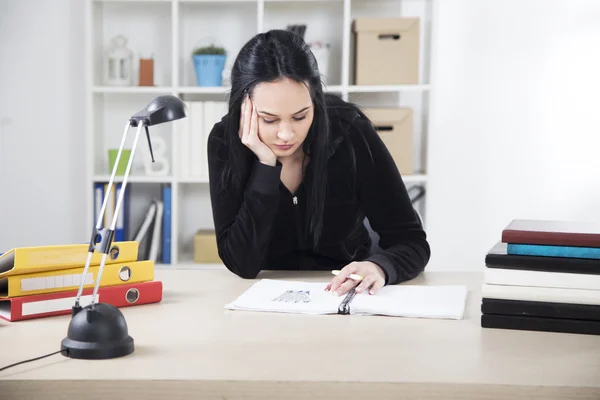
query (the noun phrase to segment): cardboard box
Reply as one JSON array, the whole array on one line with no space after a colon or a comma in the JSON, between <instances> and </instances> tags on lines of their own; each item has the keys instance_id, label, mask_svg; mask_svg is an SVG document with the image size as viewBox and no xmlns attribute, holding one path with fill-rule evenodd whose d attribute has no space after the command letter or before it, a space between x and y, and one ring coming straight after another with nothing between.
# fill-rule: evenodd
<instances>
[{"instance_id":1,"label":"cardboard box","mask_svg":"<svg viewBox=\"0 0 600 400\"><path fill-rule=\"evenodd\" d=\"M362 18L354 20L355 50L355 84L362 85L419 84L419 56L420 22L419 18Z\"/></svg>"},{"instance_id":2,"label":"cardboard box","mask_svg":"<svg viewBox=\"0 0 600 400\"><path fill-rule=\"evenodd\" d=\"M373 123L378 133L391 154L399 170L402 175L410 175L414 173L413 162L413 111L409 108L401 108L368 108L364 109L365 113Z\"/></svg>"},{"instance_id":3,"label":"cardboard box","mask_svg":"<svg viewBox=\"0 0 600 400\"><path fill-rule=\"evenodd\" d=\"M223 263L218 254L218 251L215 232L214 231L200 230L194 235L194 263Z\"/></svg>"}]
</instances>

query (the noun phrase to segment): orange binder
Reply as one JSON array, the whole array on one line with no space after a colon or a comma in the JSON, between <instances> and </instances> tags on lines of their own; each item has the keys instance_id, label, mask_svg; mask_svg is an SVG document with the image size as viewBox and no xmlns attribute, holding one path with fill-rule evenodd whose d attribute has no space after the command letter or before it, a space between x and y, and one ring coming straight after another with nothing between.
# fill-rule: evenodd
<instances>
[{"instance_id":1,"label":"orange binder","mask_svg":"<svg viewBox=\"0 0 600 400\"><path fill-rule=\"evenodd\" d=\"M26 296L0 300L0 318L10 322L54 316L70 314L77 295L77 290L63 292ZM100 287L95 301L105 303L121 308L130 306L157 303L162 300L162 281L150 281L139 283L105 287ZM83 290L81 300L81 305L86 306L91 303L93 288Z\"/></svg>"},{"instance_id":2,"label":"orange binder","mask_svg":"<svg viewBox=\"0 0 600 400\"><path fill-rule=\"evenodd\" d=\"M85 266L88 255L89 244L69 244L67 245L41 246L14 248L8 251L0 256L0 278L15 275L28 274L37 272L52 271ZM115 242L111 245L111 249L106 259L106 264L112 264L126 262L136 261L138 254L138 242L134 241L128 241L124 242ZM94 252L91 261L91 265L100 265L103 254L98 252Z\"/></svg>"},{"instance_id":3,"label":"orange binder","mask_svg":"<svg viewBox=\"0 0 600 400\"><path fill-rule=\"evenodd\" d=\"M9 276L5 278L0 278L0 298L8 298L39 294L44 294L78 289L81 282L82 276L85 266L75 268ZM111 286L149 281L154 280L154 262L150 260L138 261L104 265L100 286ZM99 270L99 265L89 266L85 279L84 288L94 287Z\"/></svg>"}]
</instances>

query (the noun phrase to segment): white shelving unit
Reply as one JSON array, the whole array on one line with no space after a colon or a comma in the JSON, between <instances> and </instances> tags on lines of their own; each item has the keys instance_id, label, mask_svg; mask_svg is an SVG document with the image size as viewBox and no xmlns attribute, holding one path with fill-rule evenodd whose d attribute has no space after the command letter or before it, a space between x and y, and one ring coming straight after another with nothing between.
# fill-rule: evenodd
<instances>
[{"instance_id":1,"label":"white shelving unit","mask_svg":"<svg viewBox=\"0 0 600 400\"><path fill-rule=\"evenodd\" d=\"M345 99L367 107L412 107L414 114L414 158L416 174L402 176L408 187L427 184L427 131L429 118L431 46L434 0L86 0L86 73L87 77L86 92L87 125L85 129L87 152L89 185L84 189L89 216L93 215L93 183L109 181L108 148L118 148L126 121L130 116L144 107L153 97L163 94L173 94L185 100L227 100L228 87L196 87L190 53L196 45L211 36L227 49L227 64L231 64L244 43L257 33L295 23L307 24L306 41L323 40L331 43L331 56L326 90L338 93ZM213 228L207 178L182 178L177 171L176 122L150 128L152 138L162 137L166 145L166 155L171 165L166 176L145 176L142 163L150 157L145 137L140 137L133 170L128 180L129 204L129 235L133 234L141 221L152 198L160 196L160 185L165 184L172 186L172 264L192 263L193 235L197 229ZM358 86L352 84L353 35L352 20L366 16L403 16L420 18L420 85ZM152 54L155 61L154 87L106 87L103 79L104 55L112 38L120 34L128 38L127 46L136 56ZM131 128L126 147L131 147L135 130ZM427 218L425 201L419 203L419 211ZM91 232L92 217L87 223ZM134 70L138 61L134 58Z\"/></svg>"}]
</instances>

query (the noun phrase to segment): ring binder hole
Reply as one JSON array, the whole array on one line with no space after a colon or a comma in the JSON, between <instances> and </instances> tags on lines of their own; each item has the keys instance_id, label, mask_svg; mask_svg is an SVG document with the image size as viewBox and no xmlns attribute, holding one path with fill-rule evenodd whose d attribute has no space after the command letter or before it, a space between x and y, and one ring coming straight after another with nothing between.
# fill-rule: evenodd
<instances>
[{"instance_id":1,"label":"ring binder hole","mask_svg":"<svg viewBox=\"0 0 600 400\"><path fill-rule=\"evenodd\" d=\"M123 281L128 281L131 277L131 271L129 267L125 266L121 268L119 272L119 278Z\"/></svg>"},{"instance_id":2,"label":"ring binder hole","mask_svg":"<svg viewBox=\"0 0 600 400\"><path fill-rule=\"evenodd\" d=\"M400 39L400 35L398 34L381 34L377 36L379 39L388 40L398 40Z\"/></svg>"},{"instance_id":3,"label":"ring binder hole","mask_svg":"<svg viewBox=\"0 0 600 400\"><path fill-rule=\"evenodd\" d=\"M133 287L126 292L126 301L129 303L135 303L139 298L139 291Z\"/></svg>"},{"instance_id":4,"label":"ring binder hole","mask_svg":"<svg viewBox=\"0 0 600 400\"><path fill-rule=\"evenodd\" d=\"M113 246L115 247L112 247L109 254L110 254L110 258L113 260L117 259L117 258L119 254L119 247L117 246Z\"/></svg>"}]
</instances>

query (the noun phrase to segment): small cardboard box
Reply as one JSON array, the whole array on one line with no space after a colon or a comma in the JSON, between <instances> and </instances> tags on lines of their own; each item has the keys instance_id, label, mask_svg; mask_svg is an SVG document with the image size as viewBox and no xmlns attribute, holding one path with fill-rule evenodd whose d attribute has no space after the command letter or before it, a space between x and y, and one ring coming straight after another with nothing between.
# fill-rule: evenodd
<instances>
[{"instance_id":1,"label":"small cardboard box","mask_svg":"<svg viewBox=\"0 0 600 400\"><path fill-rule=\"evenodd\" d=\"M419 18L402 18L362 18L354 20L355 50L355 66L354 70L355 84L362 85L419 84L419 56L420 22Z\"/></svg>"},{"instance_id":2,"label":"small cardboard box","mask_svg":"<svg viewBox=\"0 0 600 400\"><path fill-rule=\"evenodd\" d=\"M208 230L198 230L194 237L194 263L220 263L222 262L218 254L218 250L217 245L215 232Z\"/></svg>"},{"instance_id":3,"label":"small cardboard box","mask_svg":"<svg viewBox=\"0 0 600 400\"><path fill-rule=\"evenodd\" d=\"M411 109L402 107L398 108L366 108L364 112L374 124L376 130L391 154L399 170L400 174L405 175L411 175L414 173L413 164L413 113Z\"/></svg>"}]
</instances>

